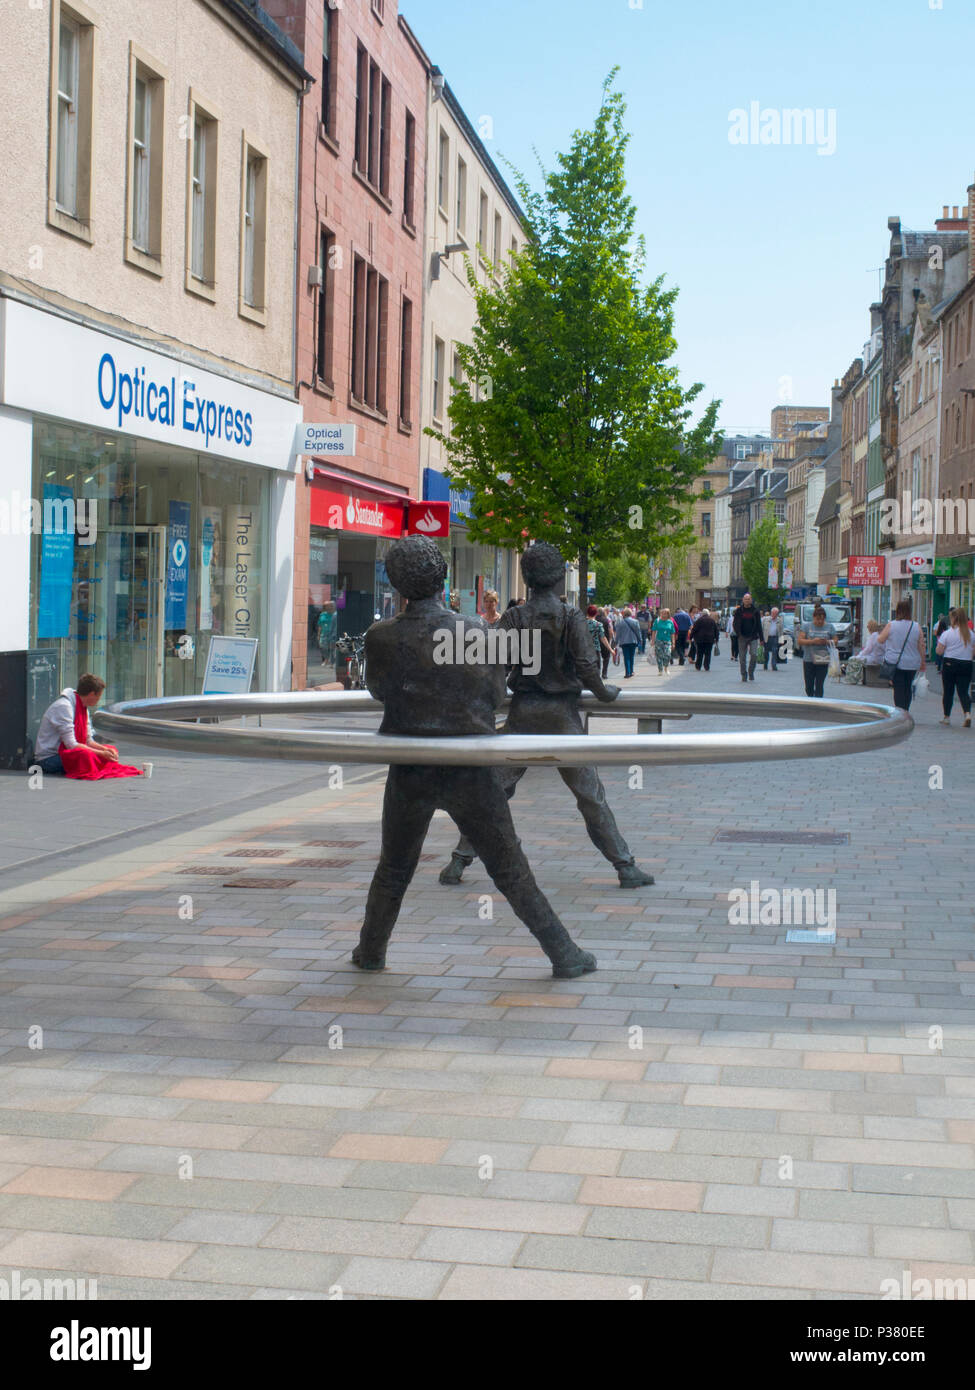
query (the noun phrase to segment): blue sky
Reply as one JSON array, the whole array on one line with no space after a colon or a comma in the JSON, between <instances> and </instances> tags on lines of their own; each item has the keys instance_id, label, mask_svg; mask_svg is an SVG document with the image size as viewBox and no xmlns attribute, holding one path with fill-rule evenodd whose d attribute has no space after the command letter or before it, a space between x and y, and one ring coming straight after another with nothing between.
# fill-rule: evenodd
<instances>
[{"instance_id":1,"label":"blue sky","mask_svg":"<svg viewBox=\"0 0 975 1390\"><path fill-rule=\"evenodd\" d=\"M648 250L648 271L680 287L676 310L677 359L684 382L702 381L702 399L720 398L723 428L768 427L769 411L789 388L795 404L827 404L832 383L861 351L889 242L887 217L899 214L906 229L931 229L945 204L963 206L975 174L975 123L972 119L971 55L975 50L975 4L962 0L874 0L642 0L556 0L401 0L400 9L474 121L485 114L493 119L492 156L504 155L536 182L535 146L547 167L598 109L602 80L615 65L629 106L629 183ZM731 144L729 114L757 100L762 110L796 108L835 112L835 153L820 156L815 145Z\"/></svg>"}]
</instances>

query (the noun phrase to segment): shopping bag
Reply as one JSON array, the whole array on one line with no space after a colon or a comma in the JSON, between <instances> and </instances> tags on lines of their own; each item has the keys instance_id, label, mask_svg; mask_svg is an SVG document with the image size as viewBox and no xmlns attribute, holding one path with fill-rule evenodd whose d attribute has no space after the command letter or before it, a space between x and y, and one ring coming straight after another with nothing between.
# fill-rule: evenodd
<instances>
[{"instance_id":1,"label":"shopping bag","mask_svg":"<svg viewBox=\"0 0 975 1390\"><path fill-rule=\"evenodd\" d=\"M927 677L923 674L919 674L914 684L914 695L924 695L929 693L930 685Z\"/></svg>"},{"instance_id":2,"label":"shopping bag","mask_svg":"<svg viewBox=\"0 0 975 1390\"><path fill-rule=\"evenodd\" d=\"M842 680L842 670L837 645L831 642L828 645L829 660L828 673L829 678L837 680Z\"/></svg>"},{"instance_id":3,"label":"shopping bag","mask_svg":"<svg viewBox=\"0 0 975 1390\"><path fill-rule=\"evenodd\" d=\"M620 661L620 651L618 646L614 646L612 650L612 660L614 665L619 665Z\"/></svg>"}]
</instances>

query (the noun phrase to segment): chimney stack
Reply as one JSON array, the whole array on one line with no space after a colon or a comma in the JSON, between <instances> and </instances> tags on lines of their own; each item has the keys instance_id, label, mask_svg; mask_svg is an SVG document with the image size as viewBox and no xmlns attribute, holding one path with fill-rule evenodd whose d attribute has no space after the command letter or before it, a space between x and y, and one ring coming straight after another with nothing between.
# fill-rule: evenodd
<instances>
[{"instance_id":1,"label":"chimney stack","mask_svg":"<svg viewBox=\"0 0 975 1390\"><path fill-rule=\"evenodd\" d=\"M975 277L975 184L968 186L968 205L967 209L968 233L968 260L969 280Z\"/></svg>"}]
</instances>

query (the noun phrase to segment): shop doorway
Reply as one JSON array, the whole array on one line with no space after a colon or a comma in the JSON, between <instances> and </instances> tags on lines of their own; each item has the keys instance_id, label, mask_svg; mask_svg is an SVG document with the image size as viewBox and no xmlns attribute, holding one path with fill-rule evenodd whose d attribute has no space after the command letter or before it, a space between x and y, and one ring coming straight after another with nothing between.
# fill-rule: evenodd
<instances>
[{"instance_id":1,"label":"shop doorway","mask_svg":"<svg viewBox=\"0 0 975 1390\"><path fill-rule=\"evenodd\" d=\"M137 526L115 529L109 532L107 585L109 651L108 655L111 689L124 692L122 699L163 697L164 691L164 636L166 573L166 526Z\"/></svg>"}]
</instances>

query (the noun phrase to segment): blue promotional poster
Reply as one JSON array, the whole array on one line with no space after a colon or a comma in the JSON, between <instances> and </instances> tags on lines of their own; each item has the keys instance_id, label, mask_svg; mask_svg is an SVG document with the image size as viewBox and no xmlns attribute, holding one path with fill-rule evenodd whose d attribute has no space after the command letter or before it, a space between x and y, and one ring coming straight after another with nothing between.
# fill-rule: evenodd
<instances>
[{"instance_id":1,"label":"blue promotional poster","mask_svg":"<svg viewBox=\"0 0 975 1390\"><path fill-rule=\"evenodd\" d=\"M190 520L190 503L178 501L169 501L169 523L167 533L167 568L165 610L165 629L168 631L186 629Z\"/></svg>"},{"instance_id":2,"label":"blue promotional poster","mask_svg":"<svg viewBox=\"0 0 975 1390\"><path fill-rule=\"evenodd\" d=\"M37 639L64 638L70 636L70 621L75 535L74 526L67 523L66 514L73 516L73 492L65 485L45 484L43 489L44 515L47 522L41 538L40 584L37 627Z\"/></svg>"}]
</instances>

